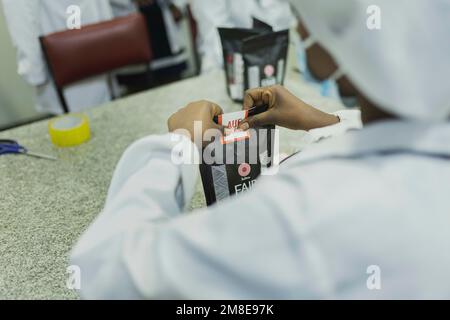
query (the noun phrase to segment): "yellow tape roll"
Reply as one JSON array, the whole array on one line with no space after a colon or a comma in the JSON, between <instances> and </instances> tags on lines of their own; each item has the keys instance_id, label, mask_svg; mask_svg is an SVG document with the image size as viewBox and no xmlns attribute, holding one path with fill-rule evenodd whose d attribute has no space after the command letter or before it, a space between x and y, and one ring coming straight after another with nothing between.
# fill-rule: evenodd
<instances>
[{"instance_id":1,"label":"yellow tape roll","mask_svg":"<svg viewBox=\"0 0 450 320\"><path fill-rule=\"evenodd\" d=\"M90 133L89 120L87 116L82 114L70 114L72 115L61 116L49 121L48 127L51 140L53 144L60 147L64 147L77 146L89 140L90 138Z\"/></svg>"}]
</instances>

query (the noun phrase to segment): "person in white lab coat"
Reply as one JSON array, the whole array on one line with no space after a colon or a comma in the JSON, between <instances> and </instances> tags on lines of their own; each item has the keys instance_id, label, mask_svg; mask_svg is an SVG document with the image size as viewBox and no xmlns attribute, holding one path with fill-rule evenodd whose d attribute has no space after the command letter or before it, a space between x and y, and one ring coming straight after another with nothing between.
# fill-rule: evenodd
<instances>
[{"instance_id":1,"label":"person in white lab coat","mask_svg":"<svg viewBox=\"0 0 450 320\"><path fill-rule=\"evenodd\" d=\"M27 83L33 86L35 95L35 108L39 111L54 114L63 113L63 108L60 103L40 46L39 36L67 29L67 21L70 15L67 9L74 4L81 9L81 24L84 25L112 19L114 16L111 4L116 8L129 7L129 0L35 0L31 1L25 0L2 0L5 15L12 41L17 50L18 68L19 75L23 77ZM106 76L100 76L66 87L64 92L70 111L75 112L110 101L111 97Z\"/></svg>"},{"instance_id":2,"label":"person in white lab coat","mask_svg":"<svg viewBox=\"0 0 450 320\"><path fill-rule=\"evenodd\" d=\"M124 154L115 171L103 211L82 237L71 253L71 263L82 268L81 296L85 298L127 298L288 299L311 298L329 299L424 298L450 298L450 202L447 195L450 185L450 93L446 79L450 73L450 43L444 40L450 29L445 0L418 0L411 7L409 1L372 0L292 0L298 7L309 31L333 59L327 66L329 75L339 68L341 75L357 87L365 128L337 135L310 146L281 165L278 175L261 177L252 190L214 206L189 214L182 213L194 190L196 171L194 165L176 165L171 150L181 141L191 148L196 148L186 137L174 134L147 137L133 144ZM245 123L243 127L270 122L296 129L308 129L330 125L320 129L326 136L358 125L349 110L334 115L324 114L300 101L280 86L251 90L246 97L245 107L263 102L272 106L268 111ZM191 130L193 120L203 121L203 127L214 127L212 116L221 113L220 107L208 102L198 102L183 108L169 119L169 128ZM382 28L372 32L366 25L368 5L383 7Z\"/></svg>"},{"instance_id":3,"label":"person in white lab coat","mask_svg":"<svg viewBox=\"0 0 450 320\"><path fill-rule=\"evenodd\" d=\"M146 18L153 54L153 60L150 66L154 76L159 83L172 82L180 79L182 74L187 68L188 55L186 49L186 41L184 38L181 22L184 17L187 5L186 0L134 0L139 5L140 11Z\"/></svg>"},{"instance_id":4,"label":"person in white lab coat","mask_svg":"<svg viewBox=\"0 0 450 320\"><path fill-rule=\"evenodd\" d=\"M190 0L192 13L198 25L199 37L199 52L202 58L201 64L201 69L203 73L219 68L223 65L222 52L220 38L216 28L221 27L252 28L252 18L254 17L272 26L275 31L289 29L295 21L288 0L213 0Z\"/></svg>"}]
</instances>

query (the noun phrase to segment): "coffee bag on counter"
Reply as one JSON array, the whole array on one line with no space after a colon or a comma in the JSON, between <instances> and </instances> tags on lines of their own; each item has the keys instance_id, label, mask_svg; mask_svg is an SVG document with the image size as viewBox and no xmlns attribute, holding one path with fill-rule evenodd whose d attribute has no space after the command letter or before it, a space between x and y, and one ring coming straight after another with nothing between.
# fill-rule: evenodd
<instances>
[{"instance_id":1,"label":"coffee bag on counter","mask_svg":"<svg viewBox=\"0 0 450 320\"><path fill-rule=\"evenodd\" d=\"M262 85L260 83L283 84L284 81L289 42L289 31L272 32L270 26L261 21L254 19L254 29L219 28L219 34L222 42L224 66L226 77L226 83L227 91L232 100L239 102L243 101L245 91Z\"/></svg>"},{"instance_id":2,"label":"coffee bag on counter","mask_svg":"<svg viewBox=\"0 0 450 320\"><path fill-rule=\"evenodd\" d=\"M268 34L255 36L245 40L242 47L245 70L244 80L245 78L245 88L249 89L253 88L270 86L278 84L283 85L286 72L286 65L289 41L289 33L287 30Z\"/></svg>"},{"instance_id":3,"label":"coffee bag on counter","mask_svg":"<svg viewBox=\"0 0 450 320\"><path fill-rule=\"evenodd\" d=\"M244 70L245 70L243 57L242 54L243 39L257 35L258 35L258 31L249 29L229 28L220 28L218 29L222 44L223 54L223 60L226 77L226 85L229 96L235 101L242 101L245 88Z\"/></svg>"}]
</instances>

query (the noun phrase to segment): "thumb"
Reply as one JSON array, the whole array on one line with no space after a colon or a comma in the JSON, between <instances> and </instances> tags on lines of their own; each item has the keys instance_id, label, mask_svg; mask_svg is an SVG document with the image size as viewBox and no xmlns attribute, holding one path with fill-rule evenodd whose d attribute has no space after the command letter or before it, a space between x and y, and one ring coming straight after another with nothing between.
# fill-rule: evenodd
<instances>
[{"instance_id":1,"label":"thumb","mask_svg":"<svg viewBox=\"0 0 450 320\"><path fill-rule=\"evenodd\" d=\"M270 124L271 120L270 119L270 112L265 112L260 114L250 117L240 124L239 128L242 130L247 130L250 128L260 127L265 125Z\"/></svg>"}]
</instances>

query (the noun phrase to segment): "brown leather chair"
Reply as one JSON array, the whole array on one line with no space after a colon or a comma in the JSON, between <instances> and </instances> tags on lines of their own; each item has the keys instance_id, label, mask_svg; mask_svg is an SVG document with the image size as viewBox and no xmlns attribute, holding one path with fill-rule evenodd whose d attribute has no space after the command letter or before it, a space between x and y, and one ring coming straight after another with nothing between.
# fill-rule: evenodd
<instances>
[{"instance_id":1,"label":"brown leather chair","mask_svg":"<svg viewBox=\"0 0 450 320\"><path fill-rule=\"evenodd\" d=\"M152 52L145 19L141 14L134 14L108 21L84 26L80 29L63 31L40 37L41 44L46 60L55 83L60 101L66 113L70 111L63 91L64 87L82 80L103 74L107 74L116 69L131 65L144 64L148 66L152 59Z\"/></svg>"}]
</instances>

